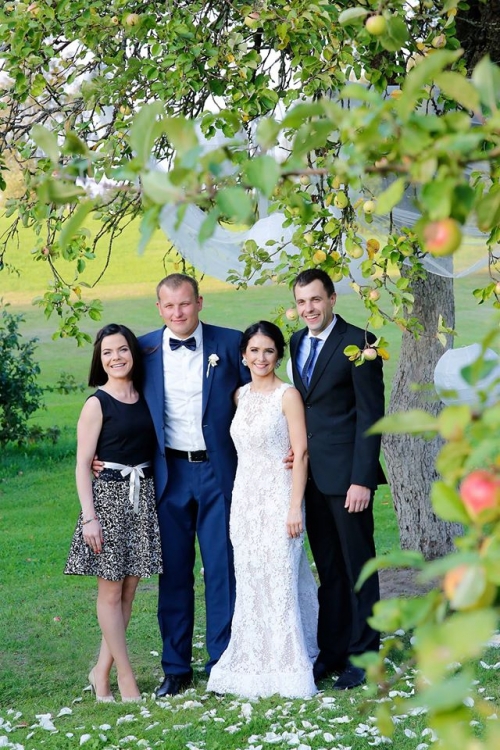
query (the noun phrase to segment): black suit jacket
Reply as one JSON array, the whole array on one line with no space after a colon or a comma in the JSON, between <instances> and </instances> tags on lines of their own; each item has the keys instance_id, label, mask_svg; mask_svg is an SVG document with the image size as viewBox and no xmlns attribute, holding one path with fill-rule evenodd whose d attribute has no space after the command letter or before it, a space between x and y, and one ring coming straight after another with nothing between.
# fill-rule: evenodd
<instances>
[{"instance_id":1,"label":"black suit jacket","mask_svg":"<svg viewBox=\"0 0 500 750\"><path fill-rule=\"evenodd\" d=\"M382 362L380 356L357 367L342 352L347 345L354 344L363 349L365 345L365 331L347 322L338 314L336 322L318 357L309 386L305 387L296 365L300 343L307 334L307 329L296 332L290 342L294 384L301 393L305 405L310 471L319 490L326 495L345 495L351 483L375 489L379 483L384 483L385 479L379 460L381 439L380 435L366 436L366 430L383 416L385 407ZM375 337L368 333L368 341L373 342Z\"/></svg>"}]
</instances>

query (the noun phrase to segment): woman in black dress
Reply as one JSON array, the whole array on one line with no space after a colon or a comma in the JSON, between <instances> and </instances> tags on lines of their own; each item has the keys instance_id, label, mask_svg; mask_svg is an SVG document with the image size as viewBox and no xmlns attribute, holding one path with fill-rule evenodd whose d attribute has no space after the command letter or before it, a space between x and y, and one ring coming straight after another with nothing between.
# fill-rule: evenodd
<instances>
[{"instance_id":1,"label":"woman in black dress","mask_svg":"<svg viewBox=\"0 0 500 750\"><path fill-rule=\"evenodd\" d=\"M127 327L111 323L100 330L96 337L88 384L99 389L85 401L78 423L76 481L81 510L64 573L69 574L98 576L97 614L102 636L99 658L88 676L98 702L114 701L110 688L110 672L114 662L117 670L118 687L123 701L127 702L140 700L140 694L129 659L126 641L126 631L139 578L162 572L161 553L151 463L155 441L154 427L146 404L140 394L141 378L141 360L137 339ZM98 478L92 478L91 463L97 453L104 462L104 468Z\"/></svg>"}]
</instances>

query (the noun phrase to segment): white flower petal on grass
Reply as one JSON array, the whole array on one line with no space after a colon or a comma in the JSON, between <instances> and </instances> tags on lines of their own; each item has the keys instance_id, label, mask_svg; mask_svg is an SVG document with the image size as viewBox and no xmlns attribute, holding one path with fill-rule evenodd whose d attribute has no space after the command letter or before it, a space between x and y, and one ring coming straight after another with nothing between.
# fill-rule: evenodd
<instances>
[{"instance_id":1,"label":"white flower petal on grass","mask_svg":"<svg viewBox=\"0 0 500 750\"><path fill-rule=\"evenodd\" d=\"M111 725L107 723L100 725L98 728L102 731L109 731L112 727L112 725Z\"/></svg>"},{"instance_id":2,"label":"white flower petal on grass","mask_svg":"<svg viewBox=\"0 0 500 750\"><path fill-rule=\"evenodd\" d=\"M241 724L237 724L239 725L232 725L228 727L225 727L224 730L225 731L230 734L233 734L237 732L241 729Z\"/></svg>"},{"instance_id":3,"label":"white flower petal on grass","mask_svg":"<svg viewBox=\"0 0 500 750\"><path fill-rule=\"evenodd\" d=\"M426 749L430 746L429 745L425 743L421 743L414 749L417 750L428 750Z\"/></svg>"},{"instance_id":4,"label":"white flower petal on grass","mask_svg":"<svg viewBox=\"0 0 500 750\"><path fill-rule=\"evenodd\" d=\"M120 741L120 744L125 744L131 742L136 742L138 737L131 735L123 737Z\"/></svg>"},{"instance_id":5,"label":"white flower petal on grass","mask_svg":"<svg viewBox=\"0 0 500 750\"><path fill-rule=\"evenodd\" d=\"M173 725L172 729L176 731L181 731L188 728L192 726L192 722L185 724Z\"/></svg>"},{"instance_id":6,"label":"white flower petal on grass","mask_svg":"<svg viewBox=\"0 0 500 750\"><path fill-rule=\"evenodd\" d=\"M150 655L155 656L153 657L157 657L159 656L159 652L155 650L151 650L153 651L150 651Z\"/></svg>"},{"instance_id":7,"label":"white flower petal on grass","mask_svg":"<svg viewBox=\"0 0 500 750\"><path fill-rule=\"evenodd\" d=\"M50 713L46 714L42 714L36 715L36 718L39 719L39 724L33 726L38 726L48 731L57 731L57 730L51 719L52 719L52 715Z\"/></svg>"},{"instance_id":8,"label":"white flower petal on grass","mask_svg":"<svg viewBox=\"0 0 500 750\"><path fill-rule=\"evenodd\" d=\"M311 746L302 744L300 744L297 749L298 750L311 750Z\"/></svg>"},{"instance_id":9,"label":"white flower petal on grass","mask_svg":"<svg viewBox=\"0 0 500 750\"><path fill-rule=\"evenodd\" d=\"M335 738L335 736L328 732L324 732L323 735L324 740L329 743L332 742L334 742Z\"/></svg>"},{"instance_id":10,"label":"white flower petal on grass","mask_svg":"<svg viewBox=\"0 0 500 750\"><path fill-rule=\"evenodd\" d=\"M26 739L26 740L31 739L34 735L35 733L33 732L31 732L27 734Z\"/></svg>"},{"instance_id":11,"label":"white flower petal on grass","mask_svg":"<svg viewBox=\"0 0 500 750\"><path fill-rule=\"evenodd\" d=\"M84 744L89 740L91 739L91 735L89 734L82 734L80 738L80 746Z\"/></svg>"},{"instance_id":12,"label":"white flower petal on grass","mask_svg":"<svg viewBox=\"0 0 500 750\"><path fill-rule=\"evenodd\" d=\"M146 727L144 731L148 731L159 725L159 723L160 722L156 721Z\"/></svg>"},{"instance_id":13,"label":"white flower petal on grass","mask_svg":"<svg viewBox=\"0 0 500 750\"><path fill-rule=\"evenodd\" d=\"M481 660L480 663L479 661L481 667L487 670L493 669L496 670L500 669L500 662L494 663L496 664L491 664L491 665Z\"/></svg>"},{"instance_id":14,"label":"white flower petal on grass","mask_svg":"<svg viewBox=\"0 0 500 750\"><path fill-rule=\"evenodd\" d=\"M417 735L413 730L406 728L404 731L405 736L412 739L417 738Z\"/></svg>"},{"instance_id":15,"label":"white flower petal on grass","mask_svg":"<svg viewBox=\"0 0 500 750\"><path fill-rule=\"evenodd\" d=\"M463 701L464 705L468 707L473 707L475 703L474 700L471 696L467 696Z\"/></svg>"},{"instance_id":16,"label":"white flower petal on grass","mask_svg":"<svg viewBox=\"0 0 500 750\"><path fill-rule=\"evenodd\" d=\"M75 735L71 732L68 732L64 735L68 738L73 738L74 736Z\"/></svg>"},{"instance_id":17,"label":"white flower petal on grass","mask_svg":"<svg viewBox=\"0 0 500 750\"><path fill-rule=\"evenodd\" d=\"M435 732L435 731L430 728L426 728L421 732L421 736L423 737L427 737L428 736L431 742L436 742L438 738L436 733Z\"/></svg>"},{"instance_id":18,"label":"white flower petal on grass","mask_svg":"<svg viewBox=\"0 0 500 750\"><path fill-rule=\"evenodd\" d=\"M330 720L332 724L333 723L348 723L352 721L352 719L348 716L343 716L341 717L336 717Z\"/></svg>"},{"instance_id":19,"label":"white flower petal on grass","mask_svg":"<svg viewBox=\"0 0 500 750\"><path fill-rule=\"evenodd\" d=\"M250 721L252 715L253 709L252 705L249 703L245 703L241 704L241 715L248 721L246 722Z\"/></svg>"},{"instance_id":20,"label":"white flower petal on grass","mask_svg":"<svg viewBox=\"0 0 500 750\"><path fill-rule=\"evenodd\" d=\"M182 706L183 709L189 709L203 707L203 705L201 702L192 700L187 700L189 701L184 702Z\"/></svg>"},{"instance_id":21,"label":"white flower petal on grass","mask_svg":"<svg viewBox=\"0 0 500 750\"><path fill-rule=\"evenodd\" d=\"M62 717L60 716L71 715L73 710L68 707L62 707L57 715L57 718Z\"/></svg>"},{"instance_id":22,"label":"white flower petal on grass","mask_svg":"<svg viewBox=\"0 0 500 750\"><path fill-rule=\"evenodd\" d=\"M125 723L132 722L137 720L135 715L131 714L127 714L123 716L118 718L115 725L119 725Z\"/></svg>"}]
</instances>

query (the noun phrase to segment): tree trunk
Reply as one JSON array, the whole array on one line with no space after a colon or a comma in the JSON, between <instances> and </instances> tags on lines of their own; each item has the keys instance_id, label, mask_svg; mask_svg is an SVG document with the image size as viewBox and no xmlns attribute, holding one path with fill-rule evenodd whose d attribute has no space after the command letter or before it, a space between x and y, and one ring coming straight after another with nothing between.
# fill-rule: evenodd
<instances>
[{"instance_id":1,"label":"tree trunk","mask_svg":"<svg viewBox=\"0 0 500 750\"><path fill-rule=\"evenodd\" d=\"M469 76L474 67L487 53L495 64L500 64L500 0L468 0L468 7L464 9L459 9L455 20L457 36L464 50L464 58Z\"/></svg>"},{"instance_id":2,"label":"tree trunk","mask_svg":"<svg viewBox=\"0 0 500 750\"><path fill-rule=\"evenodd\" d=\"M430 501L431 485L438 477L435 467L436 456L441 446L441 439L426 440L410 435L384 435L382 444L387 466L387 472L399 525L401 548L421 551L427 560L446 555L453 547L453 539L462 531L459 525L446 523L434 515ZM403 335L399 364L393 381L388 413L398 412L416 408L423 409L437 416L442 407L441 402L428 390L412 390L414 384L421 386L432 384L435 365L445 350L436 337L439 313L447 326L454 327L455 312L453 290L453 279L430 274L427 278L413 283L415 302L413 313L425 329L418 340L406 331Z\"/></svg>"}]
</instances>

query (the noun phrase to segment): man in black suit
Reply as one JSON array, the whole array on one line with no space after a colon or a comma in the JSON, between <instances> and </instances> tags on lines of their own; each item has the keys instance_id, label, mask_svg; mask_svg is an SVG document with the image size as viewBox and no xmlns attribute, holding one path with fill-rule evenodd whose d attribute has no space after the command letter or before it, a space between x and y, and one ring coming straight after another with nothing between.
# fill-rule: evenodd
<instances>
[{"instance_id":1,"label":"man in black suit","mask_svg":"<svg viewBox=\"0 0 500 750\"><path fill-rule=\"evenodd\" d=\"M380 464L380 436L366 436L366 432L384 413L384 389L381 357L356 367L343 353L344 347L355 343L361 350L374 341L373 335L348 323L332 311L336 301L334 286L329 276L319 268L300 272L295 281L293 289L298 313L308 327L293 334L290 345L294 383L302 395L306 410L310 474L306 494L306 519L308 536L320 581L318 635L319 654L314 667L316 682L332 673L339 675L333 688L348 689L364 683L365 673L349 661L349 656L379 649L380 635L366 623L379 596L378 575L371 576L357 593L353 589L365 561L375 556L373 510L373 494L379 482L386 482Z\"/></svg>"}]
</instances>

